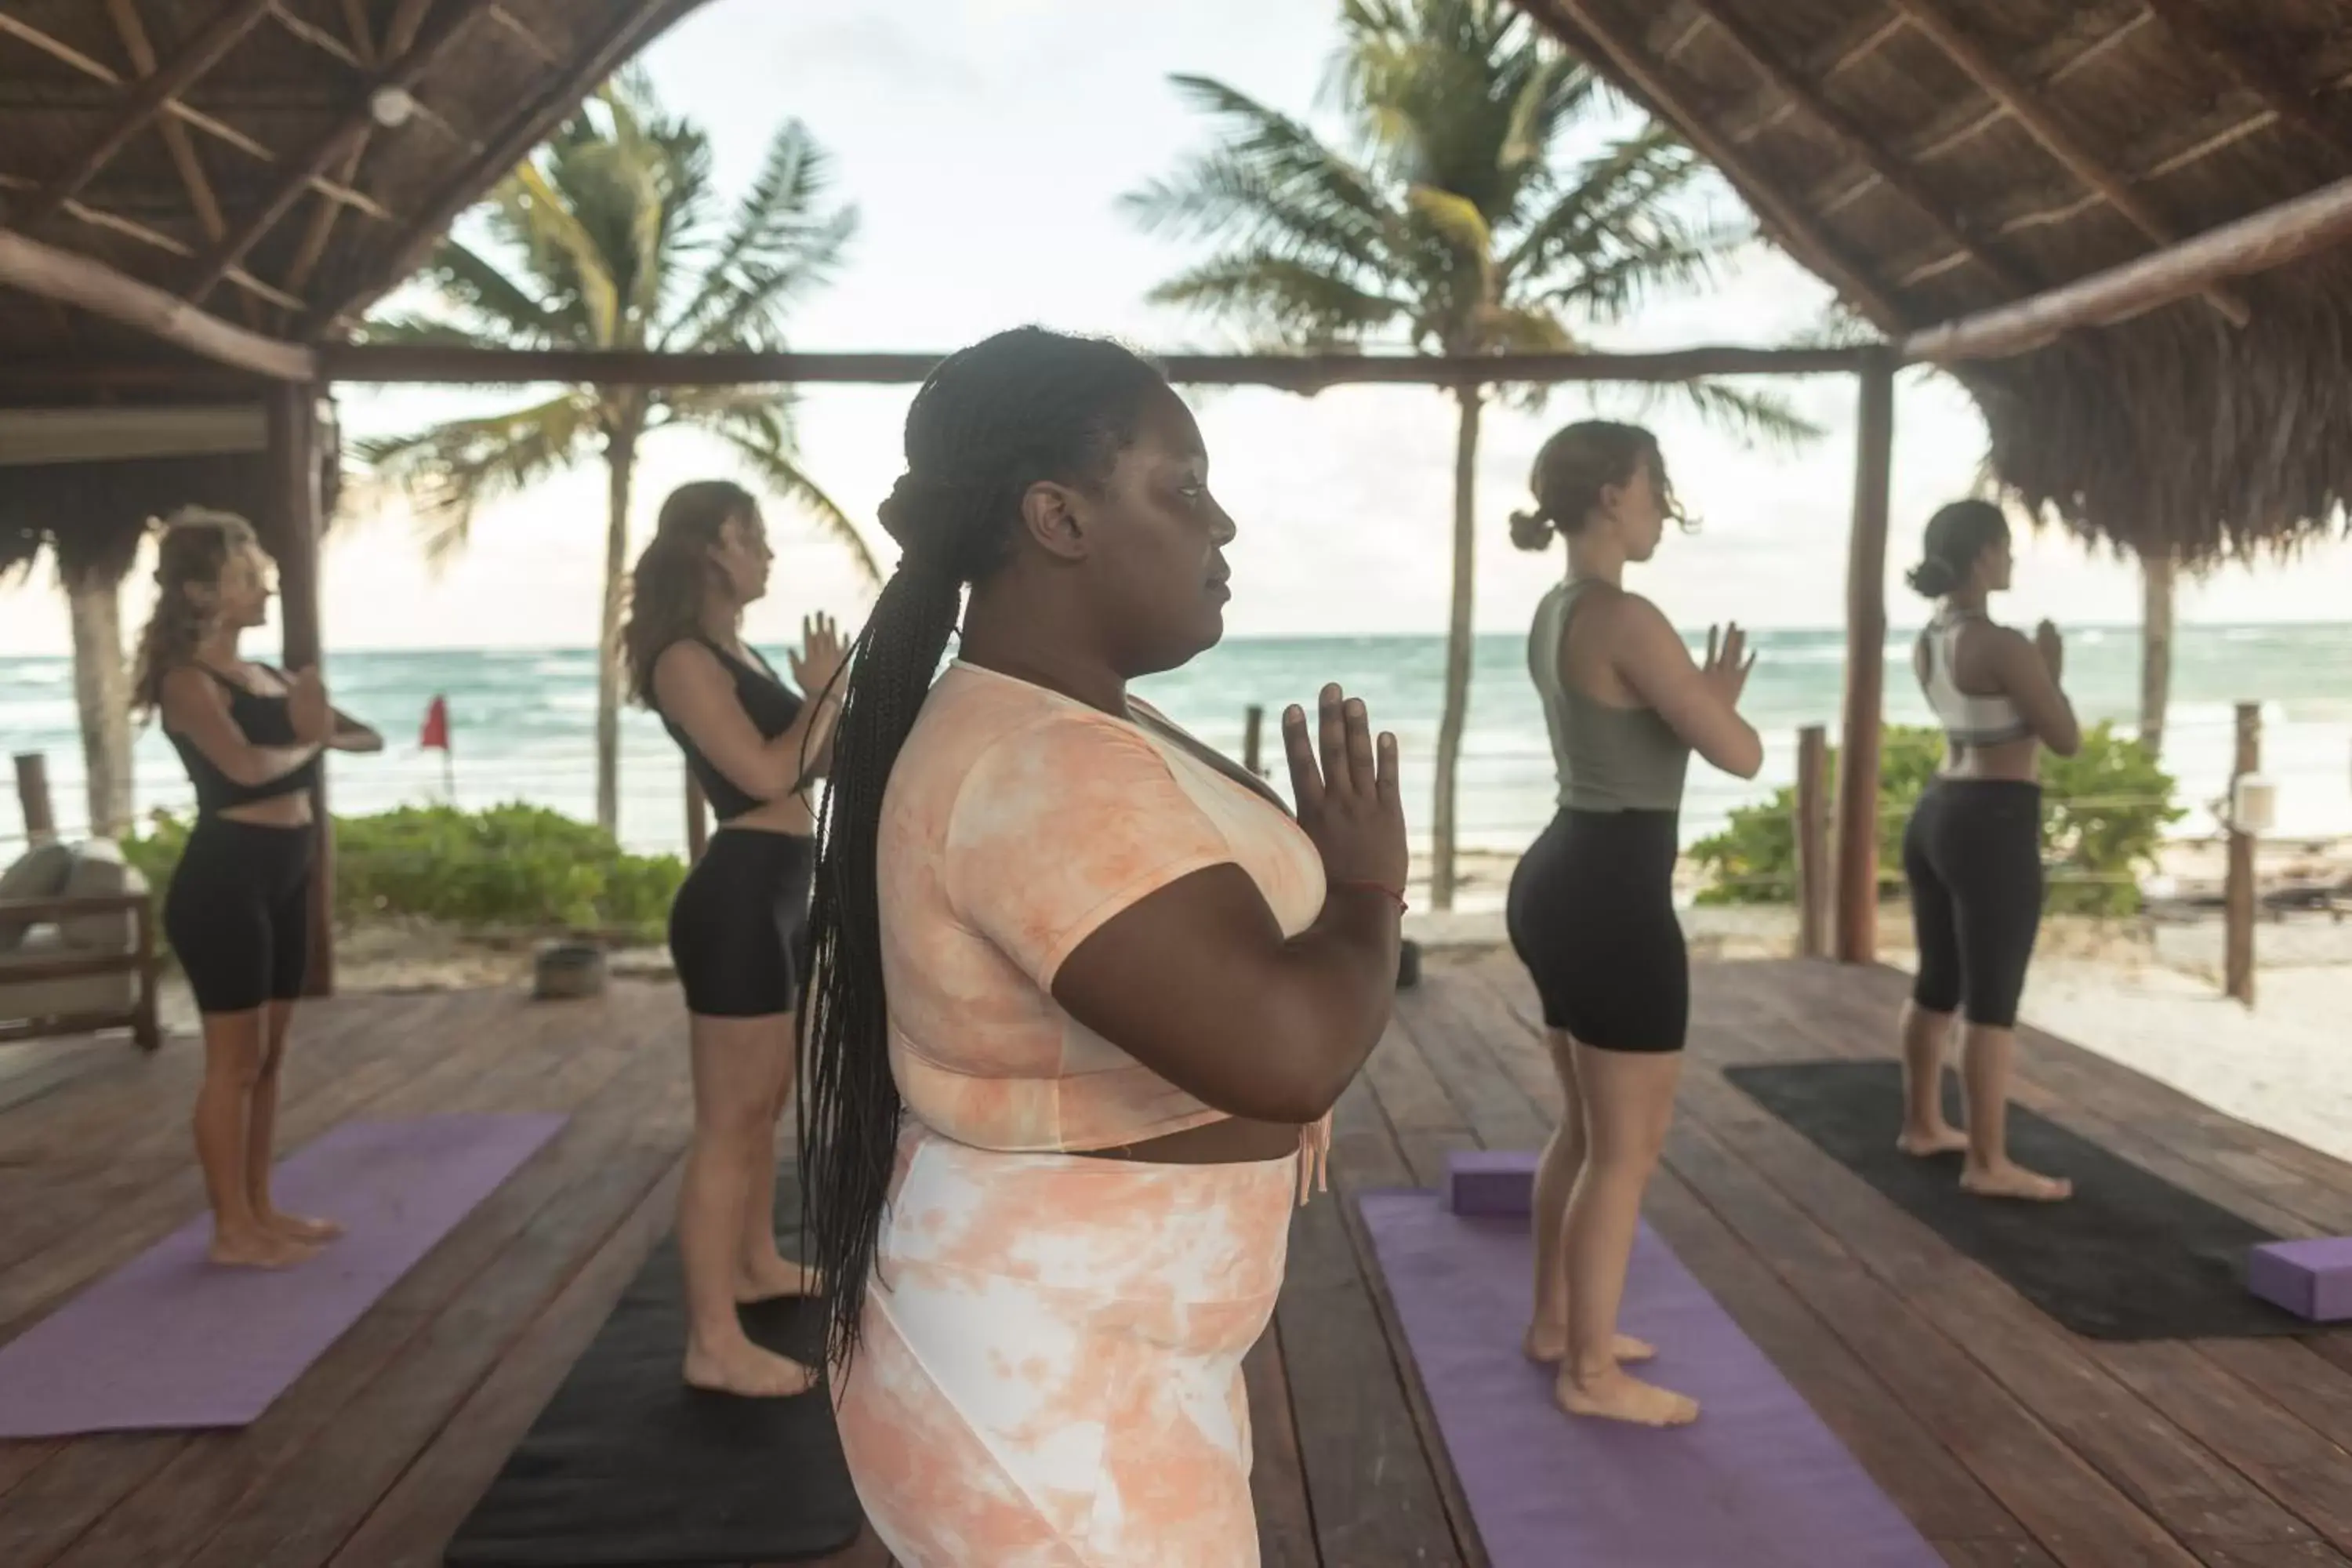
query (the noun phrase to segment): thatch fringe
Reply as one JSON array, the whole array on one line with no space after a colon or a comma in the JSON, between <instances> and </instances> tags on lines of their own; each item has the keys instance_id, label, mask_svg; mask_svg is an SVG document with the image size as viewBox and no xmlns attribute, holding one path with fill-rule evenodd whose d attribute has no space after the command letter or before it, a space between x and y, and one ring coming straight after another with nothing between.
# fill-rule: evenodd
<instances>
[{"instance_id":1,"label":"thatch fringe","mask_svg":"<svg viewBox=\"0 0 2352 1568\"><path fill-rule=\"evenodd\" d=\"M78 463L12 466L0 469L0 574L26 569L44 550L55 550L58 566L71 578L119 582L130 570L148 532L158 521L184 506L193 505L237 513L252 521L265 547L278 553L267 454L248 453ZM321 459L322 508L331 519L341 487L339 456L331 450Z\"/></svg>"}]
</instances>

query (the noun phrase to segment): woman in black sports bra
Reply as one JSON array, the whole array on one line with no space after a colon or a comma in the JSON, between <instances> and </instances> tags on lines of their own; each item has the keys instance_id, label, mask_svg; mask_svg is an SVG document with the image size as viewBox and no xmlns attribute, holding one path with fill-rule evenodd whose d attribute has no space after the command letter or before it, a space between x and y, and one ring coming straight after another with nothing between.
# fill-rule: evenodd
<instances>
[{"instance_id":1,"label":"woman in black sports bra","mask_svg":"<svg viewBox=\"0 0 2352 1568\"><path fill-rule=\"evenodd\" d=\"M267 561L247 524L231 515L188 510L173 519L159 545L157 604L139 646L133 702L159 716L195 788L197 815L164 899L163 927L189 981L202 1017L206 1062L194 1116L194 1140L214 1216L213 1262L277 1268L302 1260L341 1232L333 1222L287 1215L276 1210L268 1192L278 1079L293 1010L307 974L314 830L310 793L323 750L380 751L381 736L331 708L316 668L288 674L239 658L240 634L265 622L270 590Z\"/></svg>"},{"instance_id":2,"label":"woman in black sports bra","mask_svg":"<svg viewBox=\"0 0 2352 1568\"><path fill-rule=\"evenodd\" d=\"M689 1319L684 1377L692 1385L759 1397L798 1394L814 1382L809 1369L751 1343L737 1317L737 1303L814 1291L807 1271L780 1256L774 1233L775 1130L793 1087L796 1007L805 981L814 826L807 795L827 764L845 649L829 618L805 621L803 649L788 660L803 699L740 638L743 608L765 594L772 555L755 500L731 482L700 481L681 486L664 501L654 537L635 565L624 641L632 697L660 715L719 824L676 898L670 920L670 948L688 1007L696 1120L680 1192L678 1232Z\"/></svg>"}]
</instances>

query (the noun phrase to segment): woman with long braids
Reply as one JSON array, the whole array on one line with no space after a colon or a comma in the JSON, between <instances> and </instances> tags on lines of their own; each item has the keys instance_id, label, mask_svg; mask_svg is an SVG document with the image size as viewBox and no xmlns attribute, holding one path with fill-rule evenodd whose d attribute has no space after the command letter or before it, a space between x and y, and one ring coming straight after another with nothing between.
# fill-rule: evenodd
<instances>
[{"instance_id":1,"label":"woman with long braids","mask_svg":"<svg viewBox=\"0 0 2352 1568\"><path fill-rule=\"evenodd\" d=\"M136 655L133 703L160 719L194 785L197 814L163 904L163 926L196 998L206 1055L194 1116L194 1138L215 1223L210 1259L223 1265L277 1268L304 1260L341 1232L335 1222L281 1214L271 1200L270 1179L279 1078L295 1004L308 973L314 829L311 792L321 750L380 751L379 734L332 709L315 667L286 674L239 657L241 634L266 622L271 590L268 564L248 524L235 516L190 509L170 520L159 547L156 604Z\"/></svg>"},{"instance_id":2,"label":"woman with long braids","mask_svg":"<svg viewBox=\"0 0 2352 1568\"><path fill-rule=\"evenodd\" d=\"M2056 628L2045 619L2032 640L1988 618L1988 597L2011 586L2010 530L1998 506L1970 499L1940 508L1927 524L1923 559L1907 578L1916 591L1942 604L1916 643L1914 670L1948 740L1944 765L1916 805L1902 844L1919 957L1915 986L1899 1022L1906 1083L1906 1118L1898 1146L1915 1156L1962 1152L1962 1188L1987 1197L2050 1202L2071 1196L2071 1183L2020 1167L2007 1154L2005 1126L2016 1015L2037 933L2043 894L2038 755L2043 748L2069 757L2080 747L2080 725L2060 685L2063 647ZM1967 1130L1950 1127L1942 1110L1942 1063L1957 1014L1965 1011L1960 1054Z\"/></svg>"},{"instance_id":3,"label":"woman with long braids","mask_svg":"<svg viewBox=\"0 0 2352 1568\"><path fill-rule=\"evenodd\" d=\"M727 481L693 481L670 493L632 576L631 609L623 637L632 696L658 713L708 799L719 826L673 902L668 942L688 1008L695 1121L679 1193L677 1231L689 1321L683 1377L692 1386L750 1396L789 1396L807 1390L814 1371L751 1342L738 1318L738 1303L812 1292L807 1270L782 1257L775 1236L776 1131L793 1085L795 1013L807 973L806 928L815 847L808 792L825 769L845 653L830 619L820 615L804 621L802 650L788 656L796 692L740 637L744 607L765 595L772 556L757 504L746 489Z\"/></svg>"},{"instance_id":4,"label":"woman with long braids","mask_svg":"<svg viewBox=\"0 0 2352 1568\"><path fill-rule=\"evenodd\" d=\"M1737 710L1749 665L1736 625L1696 663L1662 611L1622 584L1626 565L1653 558L1669 519L1682 520L1655 437L1638 426L1593 421L1562 427L1539 450L1530 482L1538 509L1512 518L1513 542L1532 551L1566 540L1567 576L1538 602L1527 647L1530 674L1542 703L1559 773L1559 812L1515 869L1506 909L1510 942L1534 982L1566 1110L1539 1161L1534 1197L1535 1305L1524 1348L1531 1360L1559 1363L1554 1397L1568 1414L1664 1426L1696 1419L1696 1403L1626 1373L1622 1363L1648 1359L1654 1348L1616 1331L1644 1188L1662 1151L1674 1107L1688 1013L1688 958L1672 899L1680 807L1690 752L1742 778L1761 767L1761 741Z\"/></svg>"},{"instance_id":5,"label":"woman with long braids","mask_svg":"<svg viewBox=\"0 0 2352 1568\"><path fill-rule=\"evenodd\" d=\"M855 649L820 842L803 1136L814 1259L830 1282L839 1434L872 1527L903 1568L1232 1568L1258 1561L1241 1359L1266 1324L1284 1271L1288 1220L1328 1143L1328 1112L1380 1037L1393 1001L1406 854L1392 737L1372 737L1362 704L1326 687L1316 728L1294 707L1284 724L1298 811L1127 693L1130 679L1180 667L1220 640L1233 522L1208 492L1206 455L1192 415L1154 369L1117 345L1023 328L950 357L916 395L906 423L907 468L881 514L904 552ZM968 584L959 659L938 673Z\"/></svg>"}]
</instances>

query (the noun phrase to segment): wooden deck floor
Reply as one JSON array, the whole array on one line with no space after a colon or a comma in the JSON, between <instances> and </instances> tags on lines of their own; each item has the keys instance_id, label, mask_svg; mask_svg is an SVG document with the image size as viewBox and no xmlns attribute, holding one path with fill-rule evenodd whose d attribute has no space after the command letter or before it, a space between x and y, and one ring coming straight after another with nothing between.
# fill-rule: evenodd
<instances>
[{"instance_id":1,"label":"wooden deck floor","mask_svg":"<svg viewBox=\"0 0 2352 1568\"><path fill-rule=\"evenodd\" d=\"M1694 1058L1651 1220L1951 1563L1975 1568L2250 1568L2352 1563L2352 1338L2118 1345L2077 1341L1723 1082L1726 1064L1883 1052L1901 984L1892 973L1783 963L1702 966L1695 978ZM280 1139L291 1147L351 1117L455 1110L570 1110L569 1127L397 1285L260 1420L240 1432L0 1444L0 1563L8 1567L427 1568L667 1225L688 1108L677 995L668 987L621 985L600 1003L532 1004L510 993L343 998L315 1010L298 1042ZM1374 1568L1484 1563L1349 1204L1320 1201L1301 1212L1276 1324L1249 1363L1265 1561L1276 1568ZM152 1059L114 1042L50 1042L0 1053L0 1341L167 1232L201 1206L184 1129L197 1054L183 1038ZM1507 960L1438 957L1340 1113L1332 1171L1339 1192L1437 1180L1450 1150L1538 1145L1559 1104L1523 980ZM2276 1230L2352 1234L2352 1169L2221 1116L2061 1042L2033 1040L2026 1102L2182 1185ZM882 1568L870 1542L835 1562Z\"/></svg>"}]
</instances>

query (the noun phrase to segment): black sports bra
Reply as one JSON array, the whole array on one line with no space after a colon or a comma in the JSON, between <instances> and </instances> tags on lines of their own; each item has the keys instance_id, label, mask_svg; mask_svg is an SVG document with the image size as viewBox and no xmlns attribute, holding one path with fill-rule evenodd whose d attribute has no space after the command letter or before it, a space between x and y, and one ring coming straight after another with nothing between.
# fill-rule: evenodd
<instances>
[{"instance_id":1,"label":"black sports bra","mask_svg":"<svg viewBox=\"0 0 2352 1568\"><path fill-rule=\"evenodd\" d=\"M183 761L195 791L198 816L215 816L218 811L310 789L318 777L319 760L316 754L288 773L253 784L240 784L229 777L189 739L165 725L165 732ZM230 718L248 743L259 747L293 747L300 744L293 729L287 695L257 693L205 664L192 663L228 691ZM284 683L287 678L270 667L261 666Z\"/></svg>"},{"instance_id":2,"label":"black sports bra","mask_svg":"<svg viewBox=\"0 0 2352 1568\"><path fill-rule=\"evenodd\" d=\"M794 723L804 705L803 698L785 684L755 649L751 650L756 665L748 663L709 638L698 636L690 638L711 650L732 677L736 696L745 714L763 740L772 740ZM766 803L742 790L700 752L686 732L656 705L666 730L683 752L690 772L700 785L716 820L721 825Z\"/></svg>"}]
</instances>

